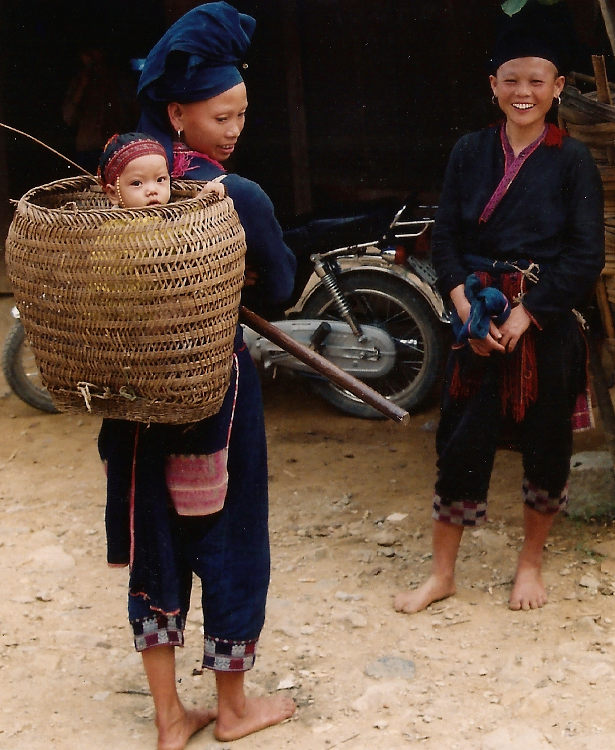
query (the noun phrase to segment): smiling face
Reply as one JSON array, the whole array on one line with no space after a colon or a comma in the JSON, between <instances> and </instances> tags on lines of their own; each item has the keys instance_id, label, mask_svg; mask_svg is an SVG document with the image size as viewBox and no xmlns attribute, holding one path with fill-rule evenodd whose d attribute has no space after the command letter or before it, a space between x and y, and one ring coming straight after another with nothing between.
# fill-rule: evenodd
<instances>
[{"instance_id":1,"label":"smiling face","mask_svg":"<svg viewBox=\"0 0 615 750\"><path fill-rule=\"evenodd\" d=\"M539 133L544 126L545 117L553 103L553 99L559 96L565 83L565 78L559 75L553 63L545 59L536 57L525 57L510 60L502 64L498 69L495 76L489 76L493 94L497 97L499 106L506 116L508 126Z\"/></svg>"},{"instance_id":2,"label":"smiling face","mask_svg":"<svg viewBox=\"0 0 615 750\"><path fill-rule=\"evenodd\" d=\"M181 131L184 142L190 148L205 154L211 158L221 162L227 160L233 152L237 141L244 127L246 110L248 105L245 84L241 83L212 98L197 102L180 104L175 102L168 105L168 115L174 131Z\"/></svg>"},{"instance_id":3,"label":"smiling face","mask_svg":"<svg viewBox=\"0 0 615 750\"><path fill-rule=\"evenodd\" d=\"M114 185L110 184L105 186L105 191L113 204L129 208L137 208L168 203L170 196L170 178L166 160L161 154L146 154L133 159L128 163Z\"/></svg>"}]
</instances>

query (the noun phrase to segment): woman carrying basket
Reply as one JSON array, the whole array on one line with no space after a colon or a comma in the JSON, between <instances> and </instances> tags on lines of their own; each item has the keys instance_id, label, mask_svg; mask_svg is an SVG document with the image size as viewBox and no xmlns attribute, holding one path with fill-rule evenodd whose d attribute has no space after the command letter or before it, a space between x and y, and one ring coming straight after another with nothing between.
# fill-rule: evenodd
<instances>
[{"instance_id":1,"label":"woman carrying basket","mask_svg":"<svg viewBox=\"0 0 615 750\"><path fill-rule=\"evenodd\" d=\"M215 718L215 738L227 742L287 719L294 711L294 703L287 697L248 698L244 691L244 672L253 666L256 646L264 622L269 573L267 457L259 378L238 329L234 349L234 365L229 389L219 414L191 425L141 424L105 419L98 443L108 473L107 514L108 561L114 566L130 563L129 616L137 650L141 652L155 707L159 750L183 749L189 737ZM226 175L223 164L231 155L244 124L247 102L245 85L236 67L249 46L255 21L221 1L196 7L177 21L151 50L138 83L142 115L138 128L164 144L174 177L209 181L225 174L224 184L244 227L247 246L246 265L255 271L256 285L271 303L281 303L291 295L296 259L285 245L269 199L257 184L233 174ZM183 645L193 572L202 580L205 645L203 666L215 672L218 701L215 710L185 710L176 691L174 646Z\"/></svg>"}]
</instances>

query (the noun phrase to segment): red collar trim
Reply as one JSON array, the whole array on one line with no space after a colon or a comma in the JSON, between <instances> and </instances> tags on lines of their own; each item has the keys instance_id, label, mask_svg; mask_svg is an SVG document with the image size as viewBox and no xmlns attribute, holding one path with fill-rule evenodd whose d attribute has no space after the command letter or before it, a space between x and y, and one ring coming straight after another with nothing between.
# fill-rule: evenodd
<instances>
[{"instance_id":1,"label":"red collar trim","mask_svg":"<svg viewBox=\"0 0 615 750\"><path fill-rule=\"evenodd\" d=\"M547 123L546 127L547 127L543 142L545 146L562 148L564 138L568 136L567 132L552 123ZM506 123L505 119L491 123L489 127L499 128Z\"/></svg>"},{"instance_id":2,"label":"red collar trim","mask_svg":"<svg viewBox=\"0 0 615 750\"><path fill-rule=\"evenodd\" d=\"M568 133L564 130L551 123L547 123L547 130L543 142L545 146L562 148L564 138L568 136Z\"/></svg>"},{"instance_id":3,"label":"red collar trim","mask_svg":"<svg viewBox=\"0 0 615 750\"><path fill-rule=\"evenodd\" d=\"M227 170L216 160L201 152L188 148L185 144L178 142L174 142L173 146L174 162L172 176L177 177L184 176L186 172L196 168L192 163L192 159L196 157L209 162L224 172Z\"/></svg>"}]
</instances>

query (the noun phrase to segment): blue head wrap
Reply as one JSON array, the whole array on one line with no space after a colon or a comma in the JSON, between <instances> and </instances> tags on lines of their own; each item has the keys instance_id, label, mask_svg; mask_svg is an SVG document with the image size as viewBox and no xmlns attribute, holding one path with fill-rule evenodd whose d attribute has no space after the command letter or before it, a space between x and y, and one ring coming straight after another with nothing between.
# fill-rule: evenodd
<instances>
[{"instance_id":1,"label":"blue head wrap","mask_svg":"<svg viewBox=\"0 0 615 750\"><path fill-rule=\"evenodd\" d=\"M250 16L240 13L226 2L211 2L199 6L188 12L172 25L152 49L145 61L137 91L141 107L141 116L137 130L150 134L163 144L172 164L172 144L171 131L167 113L167 103L174 102L188 103L209 99L241 83L243 79L237 67L248 49L255 26L255 20Z\"/></svg>"}]
</instances>

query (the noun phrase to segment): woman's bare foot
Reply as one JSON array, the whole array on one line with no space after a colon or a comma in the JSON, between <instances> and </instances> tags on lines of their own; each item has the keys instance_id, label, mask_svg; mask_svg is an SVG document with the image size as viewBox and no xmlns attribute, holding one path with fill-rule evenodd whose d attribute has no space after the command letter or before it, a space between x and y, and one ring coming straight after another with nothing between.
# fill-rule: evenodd
<instances>
[{"instance_id":1,"label":"woman's bare foot","mask_svg":"<svg viewBox=\"0 0 615 750\"><path fill-rule=\"evenodd\" d=\"M183 716L167 726L162 727L157 719L156 723L158 730L158 742L157 746L158 750L183 750L190 738L216 718L217 713L215 710L201 709L183 711Z\"/></svg>"},{"instance_id":2,"label":"woman's bare foot","mask_svg":"<svg viewBox=\"0 0 615 750\"><path fill-rule=\"evenodd\" d=\"M456 590L453 578L441 578L431 574L426 581L415 590L406 591L398 593L394 600L394 607L396 611L410 614L418 612L424 609L432 603L448 597L455 594Z\"/></svg>"},{"instance_id":3,"label":"woman's bare foot","mask_svg":"<svg viewBox=\"0 0 615 750\"><path fill-rule=\"evenodd\" d=\"M265 728L282 722L292 716L296 708L293 700L288 696L246 698L244 708L240 713L229 709L221 709L215 725L214 734L219 741L228 741L235 740Z\"/></svg>"},{"instance_id":4,"label":"woman's bare foot","mask_svg":"<svg viewBox=\"0 0 615 750\"><path fill-rule=\"evenodd\" d=\"M520 564L517 569L513 586L509 600L509 608L512 610L527 610L541 608L548 600L546 589L542 578L540 566Z\"/></svg>"}]
</instances>

